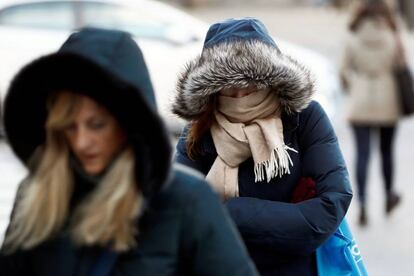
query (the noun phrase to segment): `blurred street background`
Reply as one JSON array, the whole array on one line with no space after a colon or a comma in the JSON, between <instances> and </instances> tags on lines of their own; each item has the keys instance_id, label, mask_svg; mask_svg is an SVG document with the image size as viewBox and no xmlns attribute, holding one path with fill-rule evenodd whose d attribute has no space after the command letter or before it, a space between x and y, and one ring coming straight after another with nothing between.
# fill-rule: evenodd
<instances>
[{"instance_id":1,"label":"blurred street background","mask_svg":"<svg viewBox=\"0 0 414 276\"><path fill-rule=\"evenodd\" d=\"M370 275L414 275L411 266L414 262L414 214L414 187L413 183L414 175L414 117L405 119L399 124L395 146L395 188L402 196L402 203L389 217L385 217L385 203L378 148L378 141L374 142L368 180L368 205L369 223L367 227L361 229L357 224L357 210L358 204L355 196L347 217L362 254L366 266ZM278 43L279 39L310 50L322 56L331 63L335 70L331 73L335 75L347 33L347 25L349 17L350 1L333 1L277 0L245 1L227 0L179 0L167 2L204 22L211 23L231 17L252 16L262 20ZM17 184L24 174L24 170L3 139L0 143L0 234L4 231L12 205ZM345 98L339 89L329 103L333 107L330 115L342 149L350 174L353 185L355 185L354 168L354 142L351 131L344 117ZM401 18L403 37L409 59L414 66L414 33L409 30L410 19L404 22ZM404 10L408 17L411 12ZM307 64L312 71L312 64ZM326 80L332 76L325 75Z\"/></svg>"}]
</instances>

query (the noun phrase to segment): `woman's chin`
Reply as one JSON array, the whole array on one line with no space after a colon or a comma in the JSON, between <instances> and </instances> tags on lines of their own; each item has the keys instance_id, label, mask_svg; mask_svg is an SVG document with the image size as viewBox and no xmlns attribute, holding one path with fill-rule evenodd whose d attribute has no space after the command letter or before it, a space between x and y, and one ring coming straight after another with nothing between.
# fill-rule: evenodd
<instances>
[{"instance_id":1,"label":"woman's chin","mask_svg":"<svg viewBox=\"0 0 414 276\"><path fill-rule=\"evenodd\" d=\"M103 166L93 165L83 165L83 168L86 173L92 176L95 176L100 174L104 171L104 167Z\"/></svg>"}]
</instances>

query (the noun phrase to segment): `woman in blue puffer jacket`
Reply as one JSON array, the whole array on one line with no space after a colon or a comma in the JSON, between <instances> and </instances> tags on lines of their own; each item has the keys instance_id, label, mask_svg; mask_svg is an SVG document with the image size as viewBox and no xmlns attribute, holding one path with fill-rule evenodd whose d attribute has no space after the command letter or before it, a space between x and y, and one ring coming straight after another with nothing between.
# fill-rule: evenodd
<instances>
[{"instance_id":1,"label":"woman in blue puffer jacket","mask_svg":"<svg viewBox=\"0 0 414 276\"><path fill-rule=\"evenodd\" d=\"M309 71L296 61L282 53L261 22L251 18L229 20L211 25L207 34L201 56L189 63L179 80L173 110L179 116L189 121L177 145L176 161L199 170L221 196L240 232L252 258L262 275L317 275L315 251L336 229L344 217L352 198L352 194L347 171L336 136L328 118L320 105L312 100L313 84ZM315 198L292 204L293 194L301 177L309 177L316 181Z\"/></svg>"}]
</instances>

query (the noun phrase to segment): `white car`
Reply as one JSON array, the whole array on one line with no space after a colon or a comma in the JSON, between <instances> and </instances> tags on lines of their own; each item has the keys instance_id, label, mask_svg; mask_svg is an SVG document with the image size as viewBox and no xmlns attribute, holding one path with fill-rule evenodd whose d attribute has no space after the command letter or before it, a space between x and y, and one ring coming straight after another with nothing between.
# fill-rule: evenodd
<instances>
[{"instance_id":1,"label":"white car","mask_svg":"<svg viewBox=\"0 0 414 276\"><path fill-rule=\"evenodd\" d=\"M37 57L56 51L72 31L85 26L91 26L124 30L130 32L138 43L144 54L153 83L159 110L172 134L178 135L185 123L170 113L170 106L178 74L186 62L201 52L203 41L208 28L207 24L171 6L156 1L146 0L17 0L1 0L0 5L0 94L3 98L12 77L22 66ZM307 65L315 75L317 91L315 98L324 106L329 116L334 116L336 96L339 90L339 82L333 66L327 59L311 50L290 43L276 40L282 51L291 55Z\"/></svg>"}]
</instances>

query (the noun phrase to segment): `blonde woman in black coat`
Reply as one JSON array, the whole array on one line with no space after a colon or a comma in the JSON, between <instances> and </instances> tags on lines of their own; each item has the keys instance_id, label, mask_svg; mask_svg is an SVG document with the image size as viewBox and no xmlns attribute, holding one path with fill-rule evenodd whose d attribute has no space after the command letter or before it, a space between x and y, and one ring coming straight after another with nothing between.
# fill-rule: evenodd
<instances>
[{"instance_id":1,"label":"blonde woman in black coat","mask_svg":"<svg viewBox=\"0 0 414 276\"><path fill-rule=\"evenodd\" d=\"M28 167L28 174L18 191L13 212L0 255L0 275L69 276L142 275L257 275L236 232L217 198L206 183L190 169L181 167L171 168L169 140L163 125L155 111L154 94L142 54L130 35L122 32L96 29L85 29L71 35L58 52L36 60L22 69L12 82L5 104L5 125L9 141L15 153Z\"/></svg>"}]
</instances>

